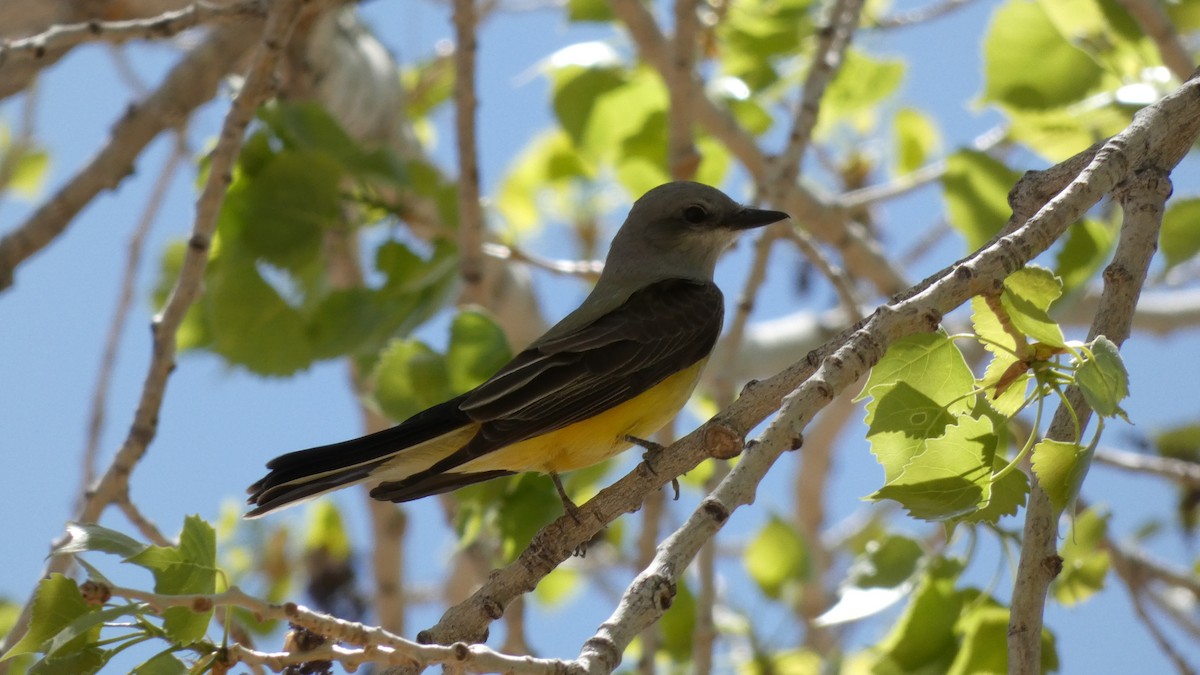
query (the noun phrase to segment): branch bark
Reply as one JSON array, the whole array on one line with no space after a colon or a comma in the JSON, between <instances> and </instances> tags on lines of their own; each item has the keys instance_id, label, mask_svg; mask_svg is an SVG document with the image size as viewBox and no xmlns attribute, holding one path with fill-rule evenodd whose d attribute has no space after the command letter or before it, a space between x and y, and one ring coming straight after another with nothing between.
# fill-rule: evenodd
<instances>
[{"instance_id":1,"label":"branch bark","mask_svg":"<svg viewBox=\"0 0 1200 675\"><path fill-rule=\"evenodd\" d=\"M76 215L102 191L115 189L126 177L133 173L135 161L148 144L164 130L183 124L193 111L213 97L222 78L231 72L263 30L262 21L251 19L215 29L200 46L189 52L152 95L140 104L132 105L114 127L110 140L98 154L14 231L0 239L0 293L13 285L15 269L61 235L74 220Z\"/></svg>"},{"instance_id":2,"label":"branch bark","mask_svg":"<svg viewBox=\"0 0 1200 675\"><path fill-rule=\"evenodd\" d=\"M1161 163L1151 156L1146 167L1134 165L1135 172L1127 185L1116 193L1126 214L1113 262L1104 271L1105 289L1088 340L1103 334L1119 346L1129 335L1133 315L1151 258L1157 247L1157 239L1165 202L1171 191L1168 173L1173 164ZM1031 490L1027 506L1022 548L1014 586L1008 637L1009 668L1011 673L1032 675L1041 672L1042 628L1046 593L1050 583L1061 570L1062 561L1055 549L1060 515L1040 486L1035 473L1030 471ZM1076 429L1085 427L1092 413L1078 387L1069 387L1065 399L1056 412L1046 436L1050 439L1071 442L1075 440ZM1118 136L1098 152L1092 166L1119 151ZM1083 178L1091 171L1090 167L1079 176Z\"/></svg>"}]
</instances>

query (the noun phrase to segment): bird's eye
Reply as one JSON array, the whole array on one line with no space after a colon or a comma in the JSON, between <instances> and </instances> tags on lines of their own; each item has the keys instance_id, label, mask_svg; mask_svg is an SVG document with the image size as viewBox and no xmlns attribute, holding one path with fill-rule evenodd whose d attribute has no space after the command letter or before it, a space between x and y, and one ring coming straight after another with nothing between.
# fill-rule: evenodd
<instances>
[{"instance_id":1,"label":"bird's eye","mask_svg":"<svg viewBox=\"0 0 1200 675\"><path fill-rule=\"evenodd\" d=\"M708 213L705 208L698 205L692 205L685 208L683 212L683 216L684 220L691 224L696 225L703 223L708 218Z\"/></svg>"}]
</instances>

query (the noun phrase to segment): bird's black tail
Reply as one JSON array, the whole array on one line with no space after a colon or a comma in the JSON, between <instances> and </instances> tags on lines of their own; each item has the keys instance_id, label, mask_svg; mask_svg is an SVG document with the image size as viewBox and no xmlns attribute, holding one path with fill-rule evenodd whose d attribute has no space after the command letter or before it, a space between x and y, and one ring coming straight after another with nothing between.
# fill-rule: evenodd
<instances>
[{"instance_id":1,"label":"bird's black tail","mask_svg":"<svg viewBox=\"0 0 1200 675\"><path fill-rule=\"evenodd\" d=\"M369 479L374 471L403 451L461 428L472 421L458 408L464 397L457 397L417 414L395 427L351 440L289 453L277 457L267 462L268 474L248 488L248 503L254 507L244 517L253 518L341 487Z\"/></svg>"}]
</instances>

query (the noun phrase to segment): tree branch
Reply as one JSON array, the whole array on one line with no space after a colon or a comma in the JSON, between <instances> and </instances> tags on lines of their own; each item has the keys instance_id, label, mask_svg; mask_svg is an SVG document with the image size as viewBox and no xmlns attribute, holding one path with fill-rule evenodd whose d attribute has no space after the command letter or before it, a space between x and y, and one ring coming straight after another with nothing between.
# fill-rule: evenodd
<instances>
[{"instance_id":1,"label":"tree branch","mask_svg":"<svg viewBox=\"0 0 1200 675\"><path fill-rule=\"evenodd\" d=\"M41 33L27 37L7 39L0 43L0 100L27 87L40 70L56 62L80 44L102 41L116 44L136 39L163 40L200 25L213 24L229 26L246 22L258 25L268 12L266 0L239 0L219 5L208 2L195 2L178 10L165 12L156 16L126 20L94 20L53 26ZM123 2L121 7L111 6L104 7L110 17L124 13L137 13L140 8L135 4L127 7ZM78 9L74 14L79 15L89 10L100 11L100 7Z\"/></svg>"},{"instance_id":2,"label":"tree branch","mask_svg":"<svg viewBox=\"0 0 1200 675\"><path fill-rule=\"evenodd\" d=\"M1155 43L1163 62L1176 78L1187 81L1196 67L1192 56L1183 44L1173 24L1159 3L1146 0L1118 0L1119 4L1129 12L1148 37Z\"/></svg>"},{"instance_id":3,"label":"tree branch","mask_svg":"<svg viewBox=\"0 0 1200 675\"><path fill-rule=\"evenodd\" d=\"M579 508L579 521L564 516L542 529L514 563L495 571L470 599L448 610L438 624L417 636L423 642L480 641L511 599L534 588L539 580L613 519L639 508L645 494L688 471L710 456L725 457L737 451L741 438L779 407L781 401L792 391L791 400L810 397L812 409L795 410L796 403L789 404L798 425L876 362L892 342L906 335L935 329L942 316L973 297L996 288L1003 279L1045 250L1133 168L1152 161L1171 166L1178 162L1200 130L1200 85L1191 81L1143 112L1131 127L1112 139L1102 152L1085 151L1081 156L1094 157L1076 179L1065 178L1062 168L1028 173L1013 191L1015 204L1035 214L977 252L937 273L877 310L869 319L841 332L836 338L776 375L747 387L740 398L710 421L684 437L656 459L653 472L642 464ZM749 452L726 481L757 467L766 470L765 452ZM822 363L822 378L805 383ZM1063 163L1078 172L1079 159ZM1045 185L1066 186L1057 195ZM1037 196L1042 196L1044 208L1035 208Z\"/></svg>"},{"instance_id":4,"label":"tree branch","mask_svg":"<svg viewBox=\"0 0 1200 675\"><path fill-rule=\"evenodd\" d=\"M1133 314L1157 241L1165 200L1170 193L1169 164L1158 165L1152 157L1149 168L1133 163L1135 172L1127 185L1118 192L1125 215L1114 259L1104 273L1105 287L1088 339L1103 335L1120 346L1129 335ZM1009 672L1032 675L1041 671L1042 628L1046 590L1061 568L1061 559L1055 550L1060 515L1040 486L1035 473L1030 471L1030 492L1026 513L1023 542L1014 587L1008 634ZM1046 435L1048 439L1070 442L1076 439L1076 430L1087 425L1091 412L1078 388L1073 386L1067 389L1065 400L1056 412ZM1111 140L1097 153L1091 165L1080 174L1075 183L1092 178L1093 168L1108 156L1119 156L1122 137L1140 125L1136 119L1130 129Z\"/></svg>"},{"instance_id":5,"label":"tree branch","mask_svg":"<svg viewBox=\"0 0 1200 675\"><path fill-rule=\"evenodd\" d=\"M1167 457L1162 457L1108 448L1100 448L1096 451L1095 460L1100 463L1136 473L1155 475L1184 485L1200 488L1200 464Z\"/></svg>"},{"instance_id":6,"label":"tree branch","mask_svg":"<svg viewBox=\"0 0 1200 675\"><path fill-rule=\"evenodd\" d=\"M64 232L78 213L102 191L115 189L134 169L134 162L146 146L163 130L182 124L195 109L213 97L222 78L231 71L263 29L261 21L252 19L220 27L213 31L201 45L191 51L168 75L156 91L141 104L132 105L114 127L108 144L20 226L0 239L0 292L10 287L17 267Z\"/></svg>"},{"instance_id":7,"label":"tree branch","mask_svg":"<svg viewBox=\"0 0 1200 675\"><path fill-rule=\"evenodd\" d=\"M232 177L232 169L246 128L258 106L268 95L275 65L305 0L281 0L273 5L248 74L225 119L216 147L212 153L209 176L199 199L192 234L179 276L163 309L152 322L153 350L133 423L125 440L101 478L87 494L72 521L96 523L103 511L127 493L129 477L156 433L158 416L169 376L175 367L176 334L188 309L198 294L219 210ZM26 632L32 603L28 602L1 649L7 649ZM47 573L64 571L69 564L70 556L54 556L47 564ZM197 51L212 51L236 35L226 33L222 39L212 39ZM181 63L168 79L174 81L183 67ZM217 58L220 54L209 54L201 63ZM241 51L233 45L225 45L228 51ZM158 93L171 90L165 84Z\"/></svg>"},{"instance_id":8,"label":"tree branch","mask_svg":"<svg viewBox=\"0 0 1200 675\"><path fill-rule=\"evenodd\" d=\"M454 0L453 20L456 44L454 54L455 76L454 87L455 107L455 122L459 171L457 198L459 216L458 237L460 260L460 275L464 283L461 301L466 304L482 305L485 297L482 245L483 241L484 219L480 201L480 177L476 136L476 111L478 106L475 88L478 18L474 0Z\"/></svg>"}]
</instances>

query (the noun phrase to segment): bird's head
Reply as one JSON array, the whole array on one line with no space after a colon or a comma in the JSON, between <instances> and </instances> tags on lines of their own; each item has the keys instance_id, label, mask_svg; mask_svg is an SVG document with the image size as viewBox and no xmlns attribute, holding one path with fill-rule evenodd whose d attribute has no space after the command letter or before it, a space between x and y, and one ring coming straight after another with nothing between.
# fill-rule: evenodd
<instances>
[{"instance_id":1,"label":"bird's head","mask_svg":"<svg viewBox=\"0 0 1200 675\"><path fill-rule=\"evenodd\" d=\"M641 276L648 272L669 276L710 279L717 259L733 240L739 231L758 227L790 218L786 213L745 207L715 188L699 183L687 181L675 181L652 189L635 202L628 217L614 239L606 264L606 273Z\"/></svg>"}]
</instances>

